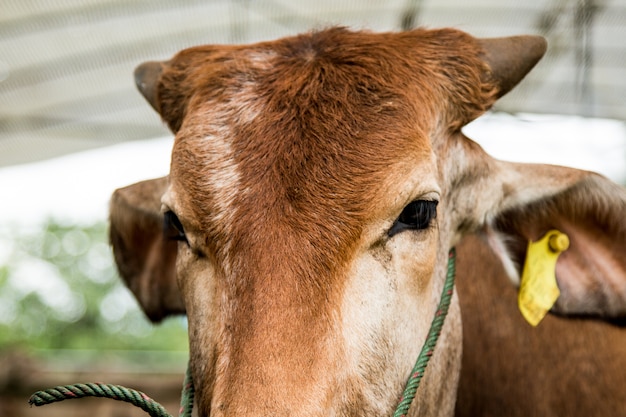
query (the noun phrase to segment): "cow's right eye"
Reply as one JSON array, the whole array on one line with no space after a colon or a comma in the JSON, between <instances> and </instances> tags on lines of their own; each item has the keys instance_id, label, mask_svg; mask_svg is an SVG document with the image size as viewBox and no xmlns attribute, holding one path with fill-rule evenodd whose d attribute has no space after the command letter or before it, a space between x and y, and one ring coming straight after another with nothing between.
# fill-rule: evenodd
<instances>
[{"instance_id":1,"label":"cow's right eye","mask_svg":"<svg viewBox=\"0 0 626 417\"><path fill-rule=\"evenodd\" d=\"M188 241L182 224L174 212L170 210L164 213L164 220L163 227L164 235L168 240L182 241L188 243Z\"/></svg>"},{"instance_id":2,"label":"cow's right eye","mask_svg":"<svg viewBox=\"0 0 626 417\"><path fill-rule=\"evenodd\" d=\"M438 201L434 200L415 200L406 206L388 233L389 237L406 230L423 230L429 228L436 217Z\"/></svg>"}]
</instances>

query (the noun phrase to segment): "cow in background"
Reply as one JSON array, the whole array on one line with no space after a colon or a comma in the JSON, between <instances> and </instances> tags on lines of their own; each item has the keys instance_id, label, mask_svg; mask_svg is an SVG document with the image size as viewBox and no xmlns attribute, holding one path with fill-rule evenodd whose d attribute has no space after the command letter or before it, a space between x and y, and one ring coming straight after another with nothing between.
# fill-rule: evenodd
<instances>
[{"instance_id":1,"label":"cow in background","mask_svg":"<svg viewBox=\"0 0 626 417\"><path fill-rule=\"evenodd\" d=\"M470 235L457 246L459 275L457 285L463 321L463 354L456 410L456 417L497 416L519 417L538 416L626 416L626 330L619 321L613 323L596 319L547 315L537 327L530 326L521 315L517 305L517 290L510 282L501 263L485 241Z\"/></svg>"}]
</instances>

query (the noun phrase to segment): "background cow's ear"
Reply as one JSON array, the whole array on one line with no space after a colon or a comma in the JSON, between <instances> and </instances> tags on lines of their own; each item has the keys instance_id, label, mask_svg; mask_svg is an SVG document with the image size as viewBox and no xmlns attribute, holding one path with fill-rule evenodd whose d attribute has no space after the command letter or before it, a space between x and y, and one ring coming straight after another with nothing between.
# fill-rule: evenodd
<instances>
[{"instance_id":1,"label":"background cow's ear","mask_svg":"<svg viewBox=\"0 0 626 417\"><path fill-rule=\"evenodd\" d=\"M557 280L561 294L552 311L565 314L617 317L626 315L626 224L626 190L598 174L558 166L508 163L497 161L491 179L492 185L484 189L490 189L491 201L495 203L485 216L488 220L484 227L489 243L501 259L509 273L517 281L523 266L529 241L536 241L552 228L567 234L570 240L570 247L558 257L556 272Z\"/></svg>"},{"instance_id":2,"label":"background cow's ear","mask_svg":"<svg viewBox=\"0 0 626 417\"><path fill-rule=\"evenodd\" d=\"M110 241L113 248L114 257L120 274L148 317L156 322L171 314L185 313L185 308L176 282L175 269L177 249L177 242L167 239L163 233L163 219L160 211L161 197L168 185L168 177L140 182L114 191L110 206Z\"/></svg>"}]
</instances>

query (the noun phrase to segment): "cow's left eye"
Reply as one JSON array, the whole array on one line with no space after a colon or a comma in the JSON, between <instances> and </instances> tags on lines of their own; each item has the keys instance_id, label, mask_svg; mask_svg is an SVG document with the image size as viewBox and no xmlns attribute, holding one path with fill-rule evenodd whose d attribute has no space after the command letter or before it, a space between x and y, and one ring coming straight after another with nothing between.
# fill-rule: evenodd
<instances>
[{"instance_id":1,"label":"cow's left eye","mask_svg":"<svg viewBox=\"0 0 626 417\"><path fill-rule=\"evenodd\" d=\"M431 225L432 220L436 218L438 201L430 200L415 200L407 205L403 210L388 233L390 237L405 230L421 230L426 229Z\"/></svg>"},{"instance_id":2,"label":"cow's left eye","mask_svg":"<svg viewBox=\"0 0 626 417\"><path fill-rule=\"evenodd\" d=\"M167 239L186 242L188 245L188 241L182 224L179 219L174 212L170 210L164 213L164 220L163 227L164 235Z\"/></svg>"}]
</instances>

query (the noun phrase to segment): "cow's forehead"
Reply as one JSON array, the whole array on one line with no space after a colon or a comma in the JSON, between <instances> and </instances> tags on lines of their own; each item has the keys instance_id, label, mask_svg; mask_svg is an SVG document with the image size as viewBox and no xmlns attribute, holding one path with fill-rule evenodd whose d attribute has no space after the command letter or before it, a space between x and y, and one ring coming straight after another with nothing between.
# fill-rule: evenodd
<instances>
[{"instance_id":1,"label":"cow's forehead","mask_svg":"<svg viewBox=\"0 0 626 417\"><path fill-rule=\"evenodd\" d=\"M252 230L251 225L271 226L270 217L289 229L316 234L325 230L336 241L355 241L370 220L398 214L404 205L413 199L439 190L435 160L428 135L401 117L373 115L356 129L349 122L341 123L341 114L331 114L322 109L317 113L291 119L258 98L254 86L250 85L229 97L238 104L214 102L206 104L206 110L193 115L177 136L172 159L172 186L182 207L197 224L198 229L228 228L224 232L232 236L232 228L243 227L245 232ZM323 236L310 236L321 247L329 247ZM323 123L332 117L337 119L330 126L310 126Z\"/></svg>"},{"instance_id":2,"label":"cow's forehead","mask_svg":"<svg viewBox=\"0 0 626 417\"><path fill-rule=\"evenodd\" d=\"M190 97L185 117L178 132L173 161L173 178L185 189L198 188L202 183L205 195L220 195L220 203L211 204L212 210L224 210L235 192L241 197L254 196L254 204L300 216L314 211L320 215L326 211L346 211L357 217L371 213L376 202L389 190L390 183L401 183L416 166L427 165L422 171L426 182L432 183L432 156L430 136L437 123L432 85L419 83L414 60L407 60L404 53L378 39L372 43L373 34L356 34L339 30L292 38L248 47L228 47L216 53L216 47L198 48L183 54L188 73L186 83L194 85L196 90Z\"/></svg>"}]
</instances>

